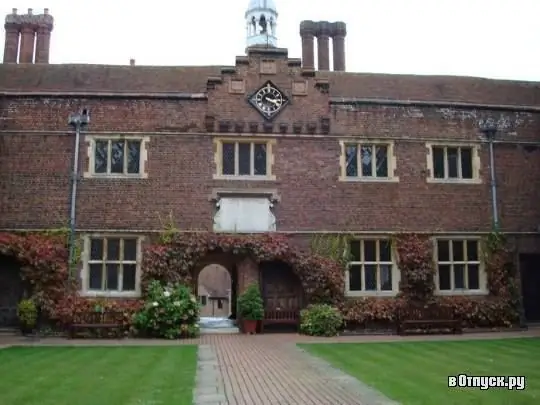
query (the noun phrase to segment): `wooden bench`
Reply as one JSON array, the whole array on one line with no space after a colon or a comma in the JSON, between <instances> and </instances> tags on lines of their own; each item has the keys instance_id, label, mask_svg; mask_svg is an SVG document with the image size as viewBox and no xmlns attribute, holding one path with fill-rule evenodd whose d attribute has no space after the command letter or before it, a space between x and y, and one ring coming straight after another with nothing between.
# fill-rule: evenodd
<instances>
[{"instance_id":1,"label":"wooden bench","mask_svg":"<svg viewBox=\"0 0 540 405\"><path fill-rule=\"evenodd\" d=\"M80 335L84 331L92 337L109 337L113 336L117 338L123 337L126 331L125 316L123 312L113 311L94 311L90 312L79 312L74 314L73 319L69 327L69 337L72 339Z\"/></svg>"},{"instance_id":2,"label":"wooden bench","mask_svg":"<svg viewBox=\"0 0 540 405\"><path fill-rule=\"evenodd\" d=\"M260 324L261 333L264 333L264 326L271 324L282 324L295 325L296 329L298 329L300 324L300 310L287 310L273 309L264 311L264 316Z\"/></svg>"},{"instance_id":3,"label":"wooden bench","mask_svg":"<svg viewBox=\"0 0 540 405\"><path fill-rule=\"evenodd\" d=\"M409 304L397 310L397 333L400 335L405 335L413 331L432 332L462 334L462 321L454 312L451 308L443 307L433 304L423 305L425 304Z\"/></svg>"}]
</instances>

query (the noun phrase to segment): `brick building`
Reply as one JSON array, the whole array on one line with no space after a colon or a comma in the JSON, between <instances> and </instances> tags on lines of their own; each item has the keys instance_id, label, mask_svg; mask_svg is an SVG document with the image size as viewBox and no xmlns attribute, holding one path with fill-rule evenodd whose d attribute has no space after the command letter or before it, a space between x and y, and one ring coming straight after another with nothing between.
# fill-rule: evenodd
<instances>
[{"instance_id":1,"label":"brick building","mask_svg":"<svg viewBox=\"0 0 540 405\"><path fill-rule=\"evenodd\" d=\"M86 108L92 120L84 131L79 149L80 167L76 201L76 227L85 244L81 271L83 294L127 297L139 294L141 247L144 241L163 228L163 219L170 214L182 231L285 232L304 246L311 235L323 232L350 233L356 238L351 247L354 259L349 268L346 293L351 296L396 295L400 275L388 237L399 231L432 234L438 271L436 282L438 294L487 294L486 280L478 239L490 231L494 219L493 194L494 188L501 230L511 237L522 276L525 311L529 320L540 320L538 304L539 278L540 176L540 84L468 77L424 76L354 73L346 71L344 22L301 22L302 59L290 57L277 43L276 25L278 16L273 1L252 1L246 14L247 54L216 63L233 63L226 66L139 66L133 61L125 66L48 64L53 19L48 12L7 15L4 62L0 67L0 230L50 229L66 224L69 219L70 174L75 148L73 129L67 125L68 115ZM495 187L491 188L489 138L484 122L497 126L493 147ZM244 287L243 277L233 276L233 291ZM287 294L282 285L265 294Z\"/></svg>"}]
</instances>

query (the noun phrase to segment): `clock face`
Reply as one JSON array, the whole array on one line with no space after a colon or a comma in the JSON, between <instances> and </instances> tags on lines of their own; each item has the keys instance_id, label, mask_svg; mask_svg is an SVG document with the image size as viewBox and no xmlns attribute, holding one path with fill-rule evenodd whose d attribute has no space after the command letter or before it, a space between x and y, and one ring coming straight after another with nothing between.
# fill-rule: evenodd
<instances>
[{"instance_id":1,"label":"clock face","mask_svg":"<svg viewBox=\"0 0 540 405\"><path fill-rule=\"evenodd\" d=\"M267 119L271 119L287 104L288 100L286 96L270 82L268 82L253 94L250 100L251 104Z\"/></svg>"}]
</instances>

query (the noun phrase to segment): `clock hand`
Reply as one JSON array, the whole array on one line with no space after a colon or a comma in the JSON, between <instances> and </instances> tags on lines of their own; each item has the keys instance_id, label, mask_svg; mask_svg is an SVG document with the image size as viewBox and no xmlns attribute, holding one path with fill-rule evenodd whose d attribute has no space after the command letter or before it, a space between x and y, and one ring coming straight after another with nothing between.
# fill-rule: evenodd
<instances>
[{"instance_id":1,"label":"clock hand","mask_svg":"<svg viewBox=\"0 0 540 405\"><path fill-rule=\"evenodd\" d=\"M266 100L274 104L275 105L279 105L279 102L275 99L267 98Z\"/></svg>"}]
</instances>

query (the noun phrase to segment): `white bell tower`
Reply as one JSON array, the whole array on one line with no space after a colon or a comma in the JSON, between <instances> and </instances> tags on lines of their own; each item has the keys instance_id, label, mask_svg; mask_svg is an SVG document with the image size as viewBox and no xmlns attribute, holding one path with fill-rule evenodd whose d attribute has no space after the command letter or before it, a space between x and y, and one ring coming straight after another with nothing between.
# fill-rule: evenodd
<instances>
[{"instance_id":1,"label":"white bell tower","mask_svg":"<svg viewBox=\"0 0 540 405\"><path fill-rule=\"evenodd\" d=\"M276 25L278 15L275 4L273 0L250 0L245 16L246 24L246 43L248 48L253 46L270 47L277 47Z\"/></svg>"}]
</instances>

